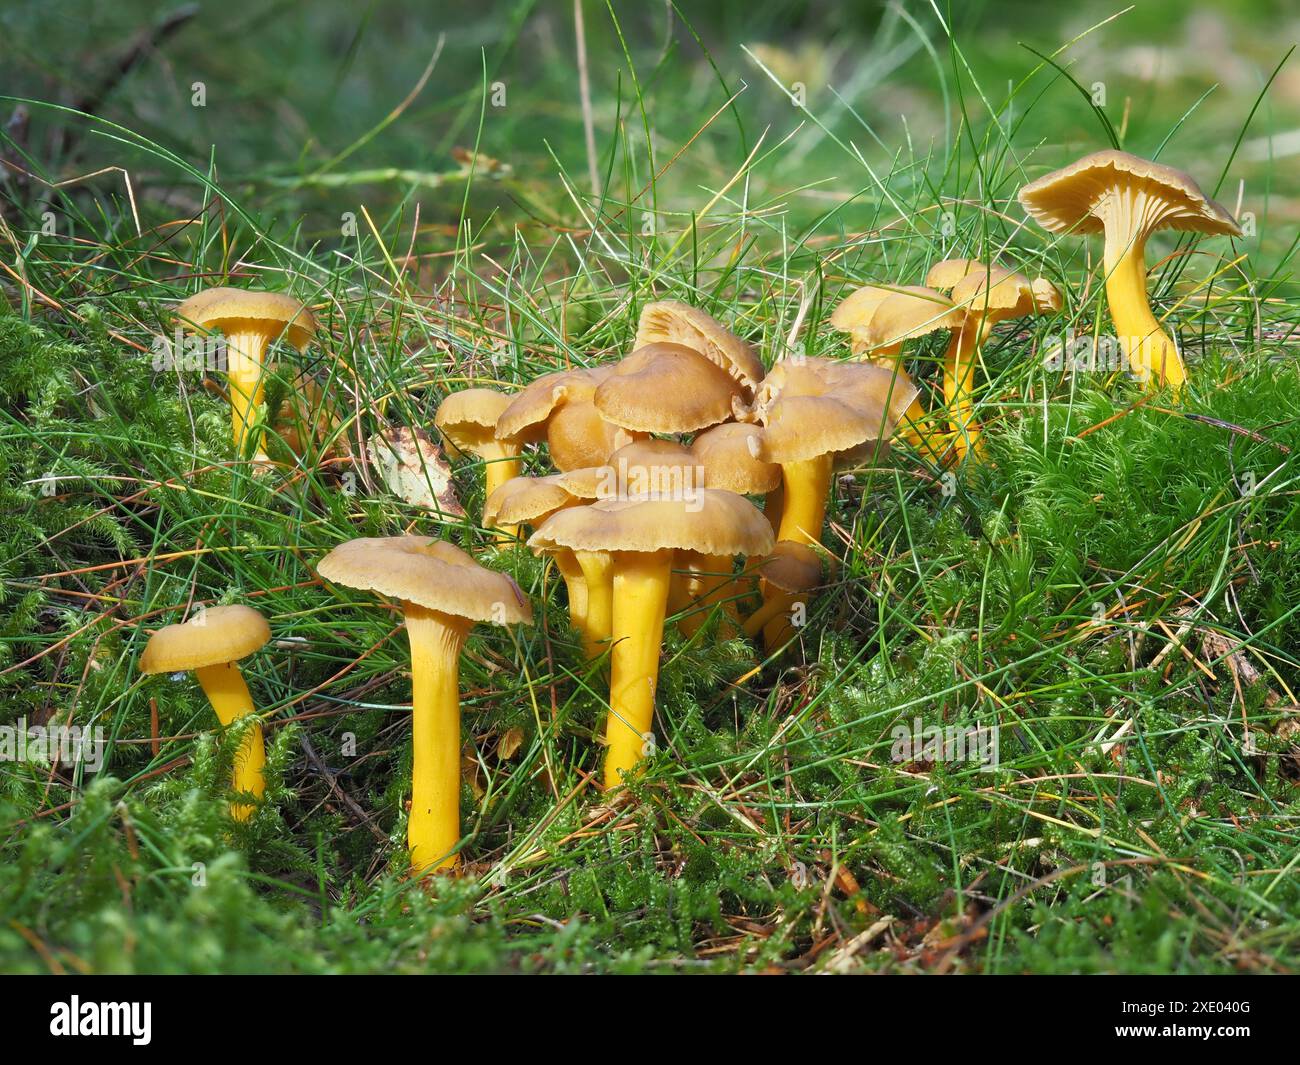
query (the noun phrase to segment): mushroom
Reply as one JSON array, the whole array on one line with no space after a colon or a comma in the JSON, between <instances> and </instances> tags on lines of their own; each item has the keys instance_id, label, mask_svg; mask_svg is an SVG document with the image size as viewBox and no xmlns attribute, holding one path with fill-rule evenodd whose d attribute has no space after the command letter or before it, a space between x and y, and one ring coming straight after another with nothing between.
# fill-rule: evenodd
<instances>
[{"instance_id":1,"label":"mushroom","mask_svg":"<svg viewBox=\"0 0 1300 1065\"><path fill-rule=\"evenodd\" d=\"M270 640L271 632L265 617L253 608L242 605L204 607L186 622L165 627L152 634L138 663L141 673L154 674L193 671L223 727L255 711L252 698L237 662L260 649ZM232 791L260 800L266 788L263 773L265 750L261 723L248 727L233 760ZM252 804L232 803L231 816L238 821L248 821L256 809Z\"/></svg>"},{"instance_id":2,"label":"mushroom","mask_svg":"<svg viewBox=\"0 0 1300 1065\"><path fill-rule=\"evenodd\" d=\"M861 327L860 334L864 345L871 353L872 361L885 366L901 365L901 351L904 343L946 330L953 331L945 361L956 357L956 334L963 322L962 316L953 307L952 301L934 289L921 286L900 286L877 304L869 320ZM906 419L910 424L903 436L910 444L933 455L939 455L941 448L935 444L939 434L916 427L924 424L926 416L919 400L915 398L906 413Z\"/></svg>"},{"instance_id":3,"label":"mushroom","mask_svg":"<svg viewBox=\"0 0 1300 1065\"><path fill-rule=\"evenodd\" d=\"M772 653L795 637L792 612L801 604L806 608L807 594L822 583L822 557L808 544L792 541L779 541L773 551L757 566L764 604L745 621L743 630L750 638L763 631L765 648Z\"/></svg>"},{"instance_id":4,"label":"mushroom","mask_svg":"<svg viewBox=\"0 0 1300 1065\"><path fill-rule=\"evenodd\" d=\"M903 372L869 363L842 362L821 358L804 357L777 362L760 387L753 407L743 416L762 425L759 458L782 466L784 501L776 538L815 544L820 540L833 468L837 457L866 446L878 449L888 438L916 395L916 388Z\"/></svg>"},{"instance_id":5,"label":"mushroom","mask_svg":"<svg viewBox=\"0 0 1300 1065\"><path fill-rule=\"evenodd\" d=\"M202 291L186 299L177 307L176 315L181 324L205 333L219 330L225 337L225 357L232 417L232 434L236 455L244 458L253 439L258 409L263 401L266 355L271 342L281 337L302 352L317 332L317 323L310 310L300 301L285 294L218 287ZM253 446L253 460L265 466L268 460L259 440Z\"/></svg>"},{"instance_id":6,"label":"mushroom","mask_svg":"<svg viewBox=\"0 0 1300 1065\"><path fill-rule=\"evenodd\" d=\"M592 402L596 389L613 371L613 365L556 372L540 376L512 398L498 418L496 428L499 439L521 443L547 442L552 463L558 471L566 471L603 465L613 451L637 438L638 434L630 433L604 421Z\"/></svg>"},{"instance_id":7,"label":"mushroom","mask_svg":"<svg viewBox=\"0 0 1300 1065\"><path fill-rule=\"evenodd\" d=\"M954 285L951 295L954 303L963 316L963 326L955 332L945 358L945 394L956 456L959 460L971 449L979 450L980 427L972 415L972 382L981 349L993 327L1000 321L1061 310L1061 297L1054 285L1042 278L1032 281L1022 274L1002 267L974 263L972 269Z\"/></svg>"},{"instance_id":8,"label":"mushroom","mask_svg":"<svg viewBox=\"0 0 1300 1065\"><path fill-rule=\"evenodd\" d=\"M1024 186L1018 198L1030 216L1049 232L1103 233L1107 300L1118 339L1132 373L1150 388L1168 384L1177 393L1185 379L1185 370L1176 346L1151 311L1146 286L1145 246L1150 235L1161 228L1240 237L1242 229L1224 207L1207 196L1187 173L1116 150L1096 152Z\"/></svg>"},{"instance_id":9,"label":"mushroom","mask_svg":"<svg viewBox=\"0 0 1300 1065\"><path fill-rule=\"evenodd\" d=\"M631 432L644 433L689 433L723 422L731 416L733 398L742 396L742 388L726 371L690 348L670 343L653 343L637 349L617 364L595 391L594 403L603 420Z\"/></svg>"},{"instance_id":10,"label":"mushroom","mask_svg":"<svg viewBox=\"0 0 1300 1065\"><path fill-rule=\"evenodd\" d=\"M728 373L742 389L746 399L751 397L764 375L762 363L753 348L702 310L678 301L664 300L646 304L641 312L633 348L638 349L651 344L662 343L678 344L694 350Z\"/></svg>"},{"instance_id":11,"label":"mushroom","mask_svg":"<svg viewBox=\"0 0 1300 1065\"><path fill-rule=\"evenodd\" d=\"M316 566L323 580L359 590L378 592L401 602L411 653L412 697L412 794L408 833L412 872L417 874L430 867L451 868L458 862L461 743L459 689L460 654L474 622L531 624L531 611L523 594L511 578L478 565L469 554L449 543L422 536L353 539L334 548Z\"/></svg>"},{"instance_id":12,"label":"mushroom","mask_svg":"<svg viewBox=\"0 0 1300 1065\"><path fill-rule=\"evenodd\" d=\"M585 485L574 474L557 474L543 477L516 477L497 488L484 505L484 523L538 526L553 513L566 507L580 505L597 497L596 478L592 476ZM588 658L595 658L602 652L601 641L609 638L607 611L601 631L593 639L588 626L589 597L586 577L572 551L562 549L551 553L567 589L571 623L582 639L584 650Z\"/></svg>"},{"instance_id":13,"label":"mushroom","mask_svg":"<svg viewBox=\"0 0 1300 1065\"><path fill-rule=\"evenodd\" d=\"M485 499L504 483L520 473L520 444L498 438L496 428L498 418L510 402L510 398L493 389L473 388L451 393L440 403L433 422L442 435L451 458L473 455L484 462L484 483ZM515 539L519 530L511 525L500 526L501 535L507 539ZM490 527L485 514L484 527Z\"/></svg>"},{"instance_id":14,"label":"mushroom","mask_svg":"<svg viewBox=\"0 0 1300 1065\"><path fill-rule=\"evenodd\" d=\"M739 495L705 488L694 505L682 500L601 500L587 506L569 508L553 514L530 538L530 546L548 550L563 546L576 551L610 552L613 571L613 618L610 697L604 782L607 788L618 787L641 759L645 738L652 725L662 637L671 580L674 551L690 551L712 556L767 554L773 547L772 531L760 511Z\"/></svg>"},{"instance_id":15,"label":"mushroom","mask_svg":"<svg viewBox=\"0 0 1300 1065\"><path fill-rule=\"evenodd\" d=\"M770 495L781 487L781 467L759 458L762 430L756 425L732 422L717 426L696 436L689 449L703 469L703 483L707 487L743 495ZM679 628L686 636L692 636L703 624L713 607L720 604L723 611L721 633L728 637L739 631L737 601L745 594L745 588L733 574L731 557L679 553L678 566L686 571L685 596L697 608L680 619ZM779 522L779 513L764 511L774 532Z\"/></svg>"}]
</instances>

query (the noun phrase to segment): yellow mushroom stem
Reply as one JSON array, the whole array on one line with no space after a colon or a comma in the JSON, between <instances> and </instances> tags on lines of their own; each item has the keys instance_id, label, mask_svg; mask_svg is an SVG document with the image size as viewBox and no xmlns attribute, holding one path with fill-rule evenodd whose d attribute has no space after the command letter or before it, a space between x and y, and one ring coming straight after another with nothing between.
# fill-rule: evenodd
<instances>
[{"instance_id":1,"label":"yellow mushroom stem","mask_svg":"<svg viewBox=\"0 0 1300 1065\"><path fill-rule=\"evenodd\" d=\"M948 410L949 426L954 435L953 446L958 459L963 458L969 449L979 453L980 427L973 417L973 381L981 342L989 327L978 313L967 314L962 328L954 329L944 357L944 392Z\"/></svg>"},{"instance_id":2,"label":"yellow mushroom stem","mask_svg":"<svg viewBox=\"0 0 1300 1065\"><path fill-rule=\"evenodd\" d=\"M613 585L614 563L613 558L608 552L574 550L573 556L585 580L586 590L585 623L578 629L583 638L585 655L590 659L598 658L608 647L612 635L613 617Z\"/></svg>"},{"instance_id":3,"label":"yellow mushroom stem","mask_svg":"<svg viewBox=\"0 0 1300 1065\"><path fill-rule=\"evenodd\" d=\"M743 588L733 575L732 559L728 556L710 555L697 552L679 552L676 562L675 579L680 577L684 601L674 612L689 609L678 623L679 630L687 637L693 636L709 618L715 606L722 608L718 636L722 639L732 639L739 633L736 600L744 594Z\"/></svg>"},{"instance_id":4,"label":"yellow mushroom stem","mask_svg":"<svg viewBox=\"0 0 1300 1065\"><path fill-rule=\"evenodd\" d=\"M585 645L587 629L588 597L586 578L572 551L567 549L562 549L554 553L556 566L566 586L570 619L572 627L583 636Z\"/></svg>"},{"instance_id":5,"label":"yellow mushroom stem","mask_svg":"<svg viewBox=\"0 0 1300 1065\"><path fill-rule=\"evenodd\" d=\"M907 409L898 429L898 434L909 444L919 450L928 450L929 441L926 432L920 427L928 420L918 392ZM866 360L889 369L896 370L900 368L902 346L901 342L876 349Z\"/></svg>"},{"instance_id":6,"label":"yellow mushroom stem","mask_svg":"<svg viewBox=\"0 0 1300 1065\"><path fill-rule=\"evenodd\" d=\"M806 602L806 593L783 591L763 582L764 604L745 620L742 631L752 639L761 631L764 636L764 645L769 652L776 651L795 637L795 629L792 622L792 613L799 604Z\"/></svg>"},{"instance_id":7,"label":"yellow mushroom stem","mask_svg":"<svg viewBox=\"0 0 1300 1065\"><path fill-rule=\"evenodd\" d=\"M819 543L825 516L833 466L833 454L827 453L811 459L784 464L782 468L784 493L782 512L776 539L815 545Z\"/></svg>"},{"instance_id":8,"label":"yellow mushroom stem","mask_svg":"<svg viewBox=\"0 0 1300 1065\"><path fill-rule=\"evenodd\" d=\"M652 742L646 738L652 729L662 636L673 566L673 551L667 549L646 553L621 552L614 556L613 577L613 641L610 689L610 711L606 730L607 750L604 775L605 788L616 788L643 758Z\"/></svg>"},{"instance_id":9,"label":"yellow mushroom stem","mask_svg":"<svg viewBox=\"0 0 1300 1065\"><path fill-rule=\"evenodd\" d=\"M238 719L255 712L251 694L236 662L231 662L195 669L196 678L209 700L221 724L226 727ZM262 725L256 724L247 730L233 759L232 790L239 794L250 794L259 800L266 790L263 770L265 763L265 751ZM256 807L247 804L231 804L231 815L236 821L248 821L252 816Z\"/></svg>"},{"instance_id":10,"label":"yellow mushroom stem","mask_svg":"<svg viewBox=\"0 0 1300 1065\"><path fill-rule=\"evenodd\" d=\"M495 441L489 441L479 446L476 453L485 463L485 499L489 499L494 491L509 480L520 475L522 471L519 445ZM502 540L514 540L518 538L519 528L518 524L498 525Z\"/></svg>"},{"instance_id":11,"label":"yellow mushroom stem","mask_svg":"<svg viewBox=\"0 0 1300 1065\"><path fill-rule=\"evenodd\" d=\"M461 723L459 689L459 658L472 622L408 602L404 606L412 669L412 726L413 748L411 805L408 823L408 842L412 872L417 874L430 867L449 868L456 866L459 857L454 851L461 837L459 807L461 759Z\"/></svg>"},{"instance_id":12,"label":"yellow mushroom stem","mask_svg":"<svg viewBox=\"0 0 1300 1065\"><path fill-rule=\"evenodd\" d=\"M1168 384L1177 393L1182 387L1186 377L1184 365L1175 345L1152 313L1149 302L1145 261L1145 238L1140 237L1124 244L1107 232L1104 257L1106 276L1106 293L1114 327L1131 372L1150 387Z\"/></svg>"},{"instance_id":13,"label":"yellow mushroom stem","mask_svg":"<svg viewBox=\"0 0 1300 1065\"><path fill-rule=\"evenodd\" d=\"M245 458L257 424L259 410L264 400L264 358L269 341L265 334L258 332L233 332L225 335L225 353L232 423L232 437L236 458ZM259 438L255 443L252 457L255 462L264 463L269 461Z\"/></svg>"},{"instance_id":14,"label":"yellow mushroom stem","mask_svg":"<svg viewBox=\"0 0 1300 1065\"><path fill-rule=\"evenodd\" d=\"M784 500L784 483L780 484L766 495L764 503L764 512L775 535L779 530L782 515Z\"/></svg>"}]
</instances>

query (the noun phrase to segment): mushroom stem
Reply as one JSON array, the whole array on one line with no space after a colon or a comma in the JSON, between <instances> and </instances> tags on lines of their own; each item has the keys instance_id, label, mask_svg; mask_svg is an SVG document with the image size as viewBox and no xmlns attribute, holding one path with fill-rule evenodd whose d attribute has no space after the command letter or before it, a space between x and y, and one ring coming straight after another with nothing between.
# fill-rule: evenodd
<instances>
[{"instance_id":1,"label":"mushroom stem","mask_svg":"<svg viewBox=\"0 0 1300 1065\"><path fill-rule=\"evenodd\" d=\"M1106 271L1106 294L1115 330L1131 371L1151 389L1167 384L1177 393L1185 381L1185 368L1176 347L1151 311L1146 285L1145 238L1140 236L1127 242L1108 231L1105 236L1104 267Z\"/></svg>"},{"instance_id":2,"label":"mushroom stem","mask_svg":"<svg viewBox=\"0 0 1300 1065\"><path fill-rule=\"evenodd\" d=\"M567 548L554 552L555 563L566 585L571 626L583 636L585 646L587 627L588 603L589 598L585 576L572 551Z\"/></svg>"},{"instance_id":3,"label":"mushroom stem","mask_svg":"<svg viewBox=\"0 0 1300 1065\"><path fill-rule=\"evenodd\" d=\"M764 512L775 535L779 531L784 503L784 484L782 483L766 495L764 503Z\"/></svg>"},{"instance_id":4,"label":"mushroom stem","mask_svg":"<svg viewBox=\"0 0 1300 1065\"><path fill-rule=\"evenodd\" d=\"M954 329L944 358L944 392L949 414L949 425L954 434L953 446L958 459L963 458L969 449L978 452L981 430L973 415L972 391L974 376L983 329L983 321L978 314L969 314L960 329Z\"/></svg>"},{"instance_id":5,"label":"mushroom stem","mask_svg":"<svg viewBox=\"0 0 1300 1065\"><path fill-rule=\"evenodd\" d=\"M711 555L696 552L679 552L677 567L685 571L683 585L687 606L691 609L679 621L678 626L683 635L691 637L701 628L710 615L714 606L721 606L722 612L718 635L722 639L733 639L737 633L738 617L735 602L743 593L743 589L733 576L732 560L729 556Z\"/></svg>"},{"instance_id":6,"label":"mushroom stem","mask_svg":"<svg viewBox=\"0 0 1300 1065\"><path fill-rule=\"evenodd\" d=\"M485 466L485 499L489 498L493 492L507 481L521 474L521 463L518 446L498 443L484 448L482 456ZM517 540L519 527L516 523L497 526L503 540Z\"/></svg>"},{"instance_id":7,"label":"mushroom stem","mask_svg":"<svg viewBox=\"0 0 1300 1065\"><path fill-rule=\"evenodd\" d=\"M776 539L794 541L812 545L818 544L824 522L833 464L833 454L827 453L814 458L783 465L784 502Z\"/></svg>"},{"instance_id":8,"label":"mushroom stem","mask_svg":"<svg viewBox=\"0 0 1300 1065\"><path fill-rule=\"evenodd\" d=\"M652 726L664 620L672 574L673 551L668 549L651 552L620 553L614 566L613 589L613 642L610 693L610 712L606 730L607 750L604 777L605 788L617 788L642 758L646 735Z\"/></svg>"},{"instance_id":9,"label":"mushroom stem","mask_svg":"<svg viewBox=\"0 0 1300 1065\"><path fill-rule=\"evenodd\" d=\"M411 871L417 874L428 867L451 868L459 862L455 849L461 837L459 812L461 745L459 687L459 658L471 625L470 621L407 602L404 606L412 668L413 753L411 805L408 826Z\"/></svg>"},{"instance_id":10,"label":"mushroom stem","mask_svg":"<svg viewBox=\"0 0 1300 1065\"><path fill-rule=\"evenodd\" d=\"M221 724L227 727L238 719L255 712L251 694L236 661L195 669L196 678L209 700ZM233 759L232 790L237 793L249 794L260 800L265 790L263 770L265 759L263 728L258 724L248 729ZM248 804L231 804L231 815L234 820L247 821L252 817L256 807Z\"/></svg>"},{"instance_id":11,"label":"mushroom stem","mask_svg":"<svg viewBox=\"0 0 1300 1065\"><path fill-rule=\"evenodd\" d=\"M225 349L232 422L232 437L237 458L244 458L257 421L258 411L264 400L264 357L269 341L264 334L255 332L226 334ZM254 449L253 460L262 464L269 461L259 438Z\"/></svg>"},{"instance_id":12,"label":"mushroom stem","mask_svg":"<svg viewBox=\"0 0 1300 1065\"><path fill-rule=\"evenodd\" d=\"M583 637L585 653L589 659L597 658L605 651L611 638L613 621L613 587L614 564L611 554L601 551L575 551L573 555L585 579L586 589L586 601L585 624L580 630Z\"/></svg>"}]
</instances>

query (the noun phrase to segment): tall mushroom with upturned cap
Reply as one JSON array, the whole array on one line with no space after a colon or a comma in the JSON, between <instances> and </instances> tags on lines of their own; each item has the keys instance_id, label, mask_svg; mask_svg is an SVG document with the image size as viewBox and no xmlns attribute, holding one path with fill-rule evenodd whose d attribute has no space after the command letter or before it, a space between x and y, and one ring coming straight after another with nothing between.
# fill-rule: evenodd
<instances>
[{"instance_id":1,"label":"tall mushroom with upturned cap","mask_svg":"<svg viewBox=\"0 0 1300 1065\"><path fill-rule=\"evenodd\" d=\"M375 592L397 600L402 605L411 653L412 691L412 796L408 832L412 871L417 874L428 867L449 868L458 862L455 848L461 837L459 815L461 744L459 688L460 655L471 628L477 622L531 624L531 612L525 596L511 578L478 565L469 554L449 543L422 536L354 539L335 547L316 566L323 580L356 589Z\"/></svg>"},{"instance_id":2,"label":"tall mushroom with upturned cap","mask_svg":"<svg viewBox=\"0 0 1300 1065\"><path fill-rule=\"evenodd\" d=\"M1189 174L1115 149L1096 152L1024 186L1018 198L1031 217L1050 232L1103 233L1107 299L1117 336L1131 371L1150 388L1168 384L1177 392L1185 380L1185 368L1176 347L1151 311L1146 284L1145 248L1149 236L1160 228L1240 237L1241 229L1227 210L1204 193Z\"/></svg>"},{"instance_id":3,"label":"tall mushroom with upturned cap","mask_svg":"<svg viewBox=\"0 0 1300 1065\"><path fill-rule=\"evenodd\" d=\"M582 470L571 474L556 474L543 477L516 477L497 488L484 504L484 523L537 527L557 510L579 505L597 498L596 477L581 479ZM593 658L602 652L601 641L609 639L607 618L600 632L593 636L589 622L589 596L587 579L573 552L563 549L551 553L567 589L571 624L581 637L586 657Z\"/></svg>"},{"instance_id":4,"label":"tall mushroom with upturned cap","mask_svg":"<svg viewBox=\"0 0 1300 1065\"><path fill-rule=\"evenodd\" d=\"M271 343L280 337L300 351L304 350L316 333L317 323L310 310L301 301L281 293L249 291L228 287L218 287L202 291L186 299L177 307L176 316L183 326L203 332L221 332L225 337L226 369L232 418L232 435L237 457L245 457L252 442L254 461L264 465L268 460L260 442L253 440L258 408L263 404L266 355Z\"/></svg>"},{"instance_id":5,"label":"tall mushroom with upturned cap","mask_svg":"<svg viewBox=\"0 0 1300 1065\"><path fill-rule=\"evenodd\" d=\"M167 626L152 634L138 663L143 674L154 674L193 671L223 727L255 711L252 698L237 662L265 646L272 635L266 619L257 611L241 604L204 608L184 623ZM259 799L266 789L263 774L265 755L262 726L258 723L247 730L233 760L232 791ZM250 819L255 808L245 802L231 805L231 817L242 822Z\"/></svg>"},{"instance_id":6,"label":"tall mushroom with upturned cap","mask_svg":"<svg viewBox=\"0 0 1300 1065\"><path fill-rule=\"evenodd\" d=\"M493 389L473 388L451 393L440 403L433 422L441 433L451 457L473 456L483 461L485 499L505 482L520 474L520 445L516 442L498 438L496 428L498 418L510 402L510 398ZM504 525L499 528L504 538L515 539L518 529L512 525Z\"/></svg>"},{"instance_id":7,"label":"tall mushroom with upturned cap","mask_svg":"<svg viewBox=\"0 0 1300 1065\"><path fill-rule=\"evenodd\" d=\"M675 551L690 551L712 556L766 554L774 545L770 527L757 507L733 493L702 489L696 507L681 500L602 500L588 506L565 509L551 516L533 535L529 545L548 550L563 546L576 551L608 551L613 561L613 618L610 699L604 779L606 787L618 787L641 759L645 737L652 726L662 638Z\"/></svg>"},{"instance_id":8,"label":"tall mushroom with upturned cap","mask_svg":"<svg viewBox=\"0 0 1300 1065\"><path fill-rule=\"evenodd\" d=\"M593 402L595 390L614 371L612 365L555 372L538 377L512 398L497 420L498 439L520 443L547 443L552 463L558 471L567 471L604 465L613 451L637 438L636 434L612 425L601 417Z\"/></svg>"}]
</instances>

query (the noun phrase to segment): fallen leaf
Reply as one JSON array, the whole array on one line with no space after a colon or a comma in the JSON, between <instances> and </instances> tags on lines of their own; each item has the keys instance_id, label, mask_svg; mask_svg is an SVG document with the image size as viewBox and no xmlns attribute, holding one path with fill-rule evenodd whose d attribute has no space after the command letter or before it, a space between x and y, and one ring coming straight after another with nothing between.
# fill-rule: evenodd
<instances>
[{"instance_id":1,"label":"fallen leaf","mask_svg":"<svg viewBox=\"0 0 1300 1065\"><path fill-rule=\"evenodd\" d=\"M455 494L450 467L443 456L441 450L424 430L398 427L385 430L367 439L367 454L385 486L395 495L409 503L445 516L462 517L465 512Z\"/></svg>"}]
</instances>

